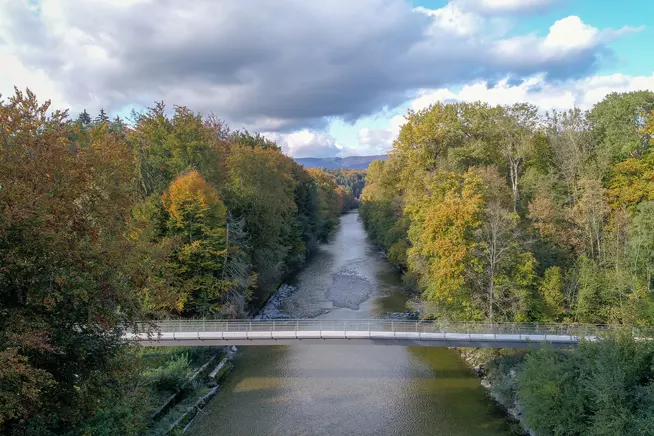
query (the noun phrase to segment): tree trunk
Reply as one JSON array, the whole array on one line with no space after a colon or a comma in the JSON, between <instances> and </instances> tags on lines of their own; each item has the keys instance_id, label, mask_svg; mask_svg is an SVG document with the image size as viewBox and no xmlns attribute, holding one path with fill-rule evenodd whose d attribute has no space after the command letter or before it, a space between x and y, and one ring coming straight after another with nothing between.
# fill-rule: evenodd
<instances>
[{"instance_id":1,"label":"tree trunk","mask_svg":"<svg viewBox=\"0 0 654 436\"><path fill-rule=\"evenodd\" d=\"M513 200L513 208L515 213L519 212L518 211L519 194L518 179L519 168L520 164L519 160L515 159L510 159L510 172L511 184Z\"/></svg>"},{"instance_id":2,"label":"tree trunk","mask_svg":"<svg viewBox=\"0 0 654 436\"><path fill-rule=\"evenodd\" d=\"M494 277L491 277L491 279L489 285L489 321L490 325L493 325L493 307L494 287Z\"/></svg>"}]
</instances>

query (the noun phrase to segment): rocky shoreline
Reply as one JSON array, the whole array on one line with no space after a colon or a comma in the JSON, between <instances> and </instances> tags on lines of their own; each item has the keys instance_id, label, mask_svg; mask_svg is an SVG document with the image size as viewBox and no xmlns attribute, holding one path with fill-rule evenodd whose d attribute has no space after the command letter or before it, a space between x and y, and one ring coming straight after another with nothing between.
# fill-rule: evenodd
<instances>
[{"instance_id":1,"label":"rocky shoreline","mask_svg":"<svg viewBox=\"0 0 654 436\"><path fill-rule=\"evenodd\" d=\"M536 436L536 433L525 424L522 413L522 409L516 397L515 392L517 388L517 372L516 365L507 362L508 358L498 357L490 357L487 350L464 348L457 348L455 349L480 379L480 383L494 402L504 409L508 416L522 427L525 435ZM497 365L494 361L494 365L493 371L490 371L490 364L493 359L504 359L503 364Z\"/></svg>"},{"instance_id":2,"label":"rocky shoreline","mask_svg":"<svg viewBox=\"0 0 654 436\"><path fill-rule=\"evenodd\" d=\"M254 318L256 320L288 319L296 318L293 315L282 312L281 308L283 301L292 295L297 289L295 286L284 284L282 284L278 289L268 300L262 309L257 314Z\"/></svg>"}]
</instances>

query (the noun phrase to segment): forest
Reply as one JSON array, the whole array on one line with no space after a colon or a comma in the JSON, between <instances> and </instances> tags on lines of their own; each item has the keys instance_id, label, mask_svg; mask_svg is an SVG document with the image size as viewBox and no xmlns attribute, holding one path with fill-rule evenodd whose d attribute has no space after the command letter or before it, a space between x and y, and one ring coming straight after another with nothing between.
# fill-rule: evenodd
<instances>
[{"instance_id":1,"label":"forest","mask_svg":"<svg viewBox=\"0 0 654 436\"><path fill-rule=\"evenodd\" d=\"M16 90L14 95L0 102L0 434L67 435L139 434L146 424L143 405L148 393L138 380L140 361L121 338L121 329L143 319L167 317L243 317L274 291L283 278L300 269L320 241L325 241L337 225L340 213L354 204L353 189L362 189L354 181L347 187L338 185L335 176L316 169L305 169L281 152L281 148L261 135L239 130L234 131L214 116L203 117L182 106L168 108L160 102L143 114L134 113L129 123L117 117L111 120L103 109L94 119L86 110L73 120L66 111L50 111L50 102L39 103L33 92Z\"/></svg>"},{"instance_id":2,"label":"forest","mask_svg":"<svg viewBox=\"0 0 654 436\"><path fill-rule=\"evenodd\" d=\"M482 103L438 103L420 111L410 111L387 161L376 161L368 168L360 212L369 233L385 250L389 259L403 269L405 282L420 291L419 306L425 318L490 322L550 322L650 326L654 320L654 163L654 92L643 91L609 95L587 112L579 109L545 112L530 103L496 107ZM649 343L636 343L630 335L620 335L597 344L587 344L577 353L536 352L523 356L519 383L510 388L524 409L525 422L540 435L591 435L654 434L654 347Z\"/></svg>"}]
</instances>

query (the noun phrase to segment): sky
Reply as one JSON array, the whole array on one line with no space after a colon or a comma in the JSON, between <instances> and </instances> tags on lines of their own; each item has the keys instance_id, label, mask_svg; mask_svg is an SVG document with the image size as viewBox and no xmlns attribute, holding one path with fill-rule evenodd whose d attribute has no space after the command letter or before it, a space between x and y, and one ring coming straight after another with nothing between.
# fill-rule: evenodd
<instances>
[{"instance_id":1,"label":"sky","mask_svg":"<svg viewBox=\"0 0 654 436\"><path fill-rule=\"evenodd\" d=\"M0 94L7 98L15 87L32 89L40 100L51 99L53 108L69 108L73 117L86 108L93 115L103 108L111 114L123 115L164 101L170 108L181 104L205 115L211 113L228 123L232 129L247 128L277 141L294 158L384 154L390 149L409 109L419 110L439 101L484 101L492 104L533 103L545 110L579 107L587 110L609 93L654 88L654 57L649 49L654 38L654 0L237 0L0 0Z\"/></svg>"}]
</instances>

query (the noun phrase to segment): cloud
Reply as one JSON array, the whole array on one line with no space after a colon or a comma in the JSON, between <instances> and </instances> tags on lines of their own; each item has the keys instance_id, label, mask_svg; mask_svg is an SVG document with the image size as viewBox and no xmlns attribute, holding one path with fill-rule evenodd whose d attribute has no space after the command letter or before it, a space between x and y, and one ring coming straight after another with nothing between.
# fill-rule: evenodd
<instances>
[{"instance_id":1,"label":"cloud","mask_svg":"<svg viewBox=\"0 0 654 436\"><path fill-rule=\"evenodd\" d=\"M385 129L373 129L363 128L358 133L358 144L357 150L363 150L358 153L361 155L375 155L386 154L392 147L393 142L399 134L402 126L405 122L405 117L402 115L395 115L390 120L390 127Z\"/></svg>"},{"instance_id":2,"label":"cloud","mask_svg":"<svg viewBox=\"0 0 654 436\"><path fill-rule=\"evenodd\" d=\"M434 20L432 24L432 29L437 35L442 29L460 36L467 35L471 35L479 32L484 27L485 23L484 18L474 13L463 10L454 3L447 3L444 7L434 10L423 7L418 7L414 9L417 12L430 16Z\"/></svg>"},{"instance_id":3,"label":"cloud","mask_svg":"<svg viewBox=\"0 0 654 436\"><path fill-rule=\"evenodd\" d=\"M284 134L273 132L263 134L268 138L278 143L286 154L295 157L328 157L340 155L343 147L336 143L334 138L326 132L304 129L288 134Z\"/></svg>"},{"instance_id":4,"label":"cloud","mask_svg":"<svg viewBox=\"0 0 654 436\"><path fill-rule=\"evenodd\" d=\"M611 58L612 52L608 49L607 44L620 36L639 31L643 28L624 27L620 29L598 29L584 23L578 16L569 16L556 22L551 26L547 35L543 38L533 35L525 35L502 39L494 42L490 52L493 58L503 63L501 59L512 59L511 65L515 76L526 77L534 75L532 65L537 62L542 62L552 67L547 73L548 78L552 80L564 80L586 76L592 73L594 69L598 68L603 60Z\"/></svg>"},{"instance_id":5,"label":"cloud","mask_svg":"<svg viewBox=\"0 0 654 436\"><path fill-rule=\"evenodd\" d=\"M99 0L92 2L81 0L0 0L0 52L3 59L12 58L12 73L3 73L0 91L6 93L13 82L41 88L40 98L59 97L76 110L96 111L102 106L111 111L132 105L147 106L162 99L171 104L182 104L204 113L213 112L234 126L263 131L290 132L300 129L321 130L333 116L349 121L401 104L418 89L434 89L481 80L495 80L510 74L520 78L540 73L563 80L592 72L607 51L603 37L610 34L576 21L568 21L549 31L556 36L561 26L577 29L579 40L575 46L561 49L559 40L526 35L515 38L503 38L502 22L480 16L484 8L511 11L513 2L484 0L482 9L466 10L456 0L439 10L414 10L406 0L332 0L325 2L298 0L245 0L238 2L230 0ZM25 71L32 75L21 81Z\"/></svg>"},{"instance_id":6,"label":"cloud","mask_svg":"<svg viewBox=\"0 0 654 436\"><path fill-rule=\"evenodd\" d=\"M511 13L529 13L543 10L553 6L558 3L562 3L562 0L454 0L457 4L464 8L486 14Z\"/></svg>"},{"instance_id":7,"label":"cloud","mask_svg":"<svg viewBox=\"0 0 654 436\"><path fill-rule=\"evenodd\" d=\"M358 142L359 146L356 148L361 155L377 155L384 154L387 152L395 138L391 129L376 129L362 128L358 134Z\"/></svg>"},{"instance_id":8,"label":"cloud","mask_svg":"<svg viewBox=\"0 0 654 436\"><path fill-rule=\"evenodd\" d=\"M2 95L1 99L5 100L13 94L13 85L22 90L28 87L42 100L46 99L38 96L48 96L52 101L51 110L62 109L67 109L69 106L65 98L60 91L58 85L51 80L46 72L40 69L32 69L28 68L12 53L4 47L0 45L0 62L2 66L0 69L0 84L7 84L6 87L0 89Z\"/></svg>"},{"instance_id":9,"label":"cloud","mask_svg":"<svg viewBox=\"0 0 654 436\"><path fill-rule=\"evenodd\" d=\"M654 92L654 73L650 76L631 76L620 74L587 77L582 79L559 82L549 82L544 75L540 74L515 83L511 78L505 78L492 85L485 81L480 81L463 86L457 93L445 88L418 91L416 98L409 103L409 107L414 110L422 110L435 103L470 102L480 101L495 105L510 105L516 103L531 103L539 106L542 111L565 110L575 107L587 110L613 92L628 92L640 90L649 90ZM396 116L390 119L390 127L385 129L361 129L359 133L359 142L364 150L374 149L376 154L387 153L392 147L392 142L396 139L405 120L403 116Z\"/></svg>"},{"instance_id":10,"label":"cloud","mask_svg":"<svg viewBox=\"0 0 654 436\"><path fill-rule=\"evenodd\" d=\"M593 76L581 79L558 82L548 82L543 75L532 76L518 84L511 84L511 80L506 78L493 85L485 81L481 81L464 86L459 92L453 92L446 89L422 90L416 99L412 101L411 107L416 110L423 109L436 102L481 101L494 105L508 105L521 102L527 102L537 105L543 110L557 109L562 110L577 107L584 109L589 109L609 94L613 92L627 92L639 90L649 90L654 91L654 76L631 76L619 74L600 76Z\"/></svg>"}]
</instances>

